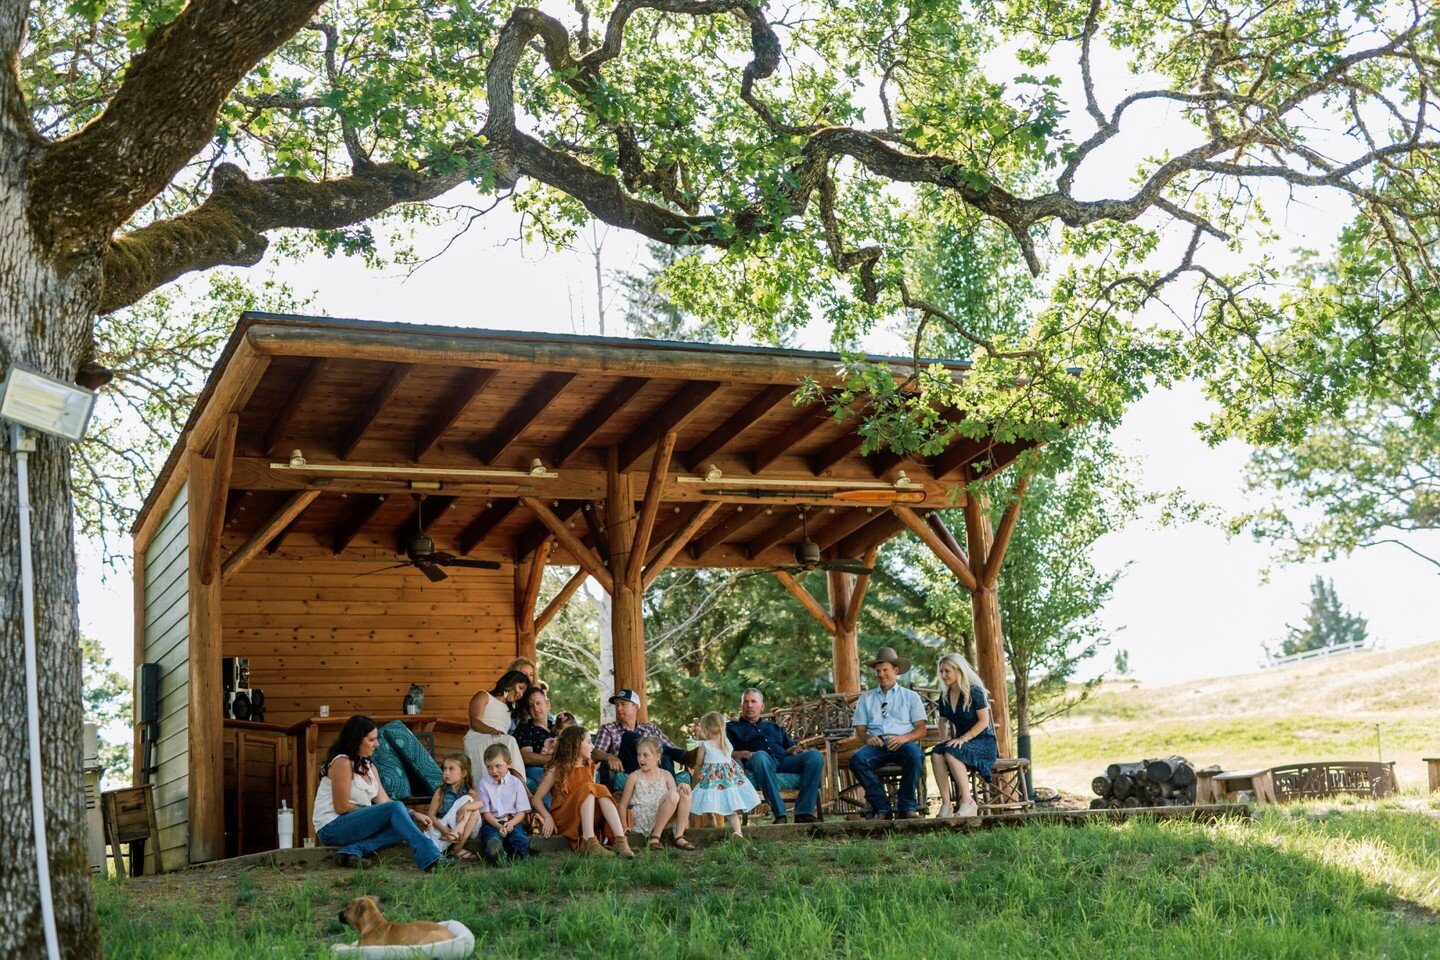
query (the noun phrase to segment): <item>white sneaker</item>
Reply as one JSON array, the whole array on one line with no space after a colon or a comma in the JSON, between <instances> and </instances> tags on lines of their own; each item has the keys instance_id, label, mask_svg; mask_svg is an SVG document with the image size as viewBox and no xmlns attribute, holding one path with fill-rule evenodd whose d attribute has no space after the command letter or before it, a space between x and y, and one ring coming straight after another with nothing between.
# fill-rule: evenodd
<instances>
[{"instance_id":1,"label":"white sneaker","mask_svg":"<svg viewBox=\"0 0 1440 960\"><path fill-rule=\"evenodd\" d=\"M954 817L954 811L950 803L942 803L936 815L936 818L941 819L946 819Z\"/></svg>"},{"instance_id":2,"label":"white sneaker","mask_svg":"<svg viewBox=\"0 0 1440 960\"><path fill-rule=\"evenodd\" d=\"M978 817L978 805L972 801L968 803L962 803L955 814L958 818Z\"/></svg>"}]
</instances>

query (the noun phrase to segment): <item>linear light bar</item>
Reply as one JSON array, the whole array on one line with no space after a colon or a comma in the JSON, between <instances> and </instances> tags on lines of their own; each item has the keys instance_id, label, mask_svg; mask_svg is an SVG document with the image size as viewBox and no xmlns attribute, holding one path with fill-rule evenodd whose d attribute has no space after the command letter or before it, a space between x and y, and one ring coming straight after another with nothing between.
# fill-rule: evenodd
<instances>
[{"instance_id":1,"label":"linear light bar","mask_svg":"<svg viewBox=\"0 0 1440 960\"><path fill-rule=\"evenodd\" d=\"M271 462L270 469L322 475L347 474L383 475L407 477L465 477L499 479L555 479L560 476L557 472L547 470L536 459L529 470L519 470L434 467L414 467L344 463L309 463L297 449L288 462Z\"/></svg>"}]
</instances>

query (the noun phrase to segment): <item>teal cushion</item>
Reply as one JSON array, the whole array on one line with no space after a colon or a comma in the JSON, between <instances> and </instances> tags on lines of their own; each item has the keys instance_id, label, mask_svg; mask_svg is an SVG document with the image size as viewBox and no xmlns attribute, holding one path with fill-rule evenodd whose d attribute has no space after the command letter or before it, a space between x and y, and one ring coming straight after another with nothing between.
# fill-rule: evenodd
<instances>
[{"instance_id":1,"label":"teal cushion","mask_svg":"<svg viewBox=\"0 0 1440 960\"><path fill-rule=\"evenodd\" d=\"M443 781L442 771L424 745L405 724L399 721L393 721L380 728L380 741L389 746L398 759L408 779L409 788L407 796L432 796Z\"/></svg>"},{"instance_id":2,"label":"teal cushion","mask_svg":"<svg viewBox=\"0 0 1440 960\"><path fill-rule=\"evenodd\" d=\"M382 736L371 759L377 770L381 783L390 800L407 800L411 795L410 778L398 755L389 741Z\"/></svg>"}]
</instances>

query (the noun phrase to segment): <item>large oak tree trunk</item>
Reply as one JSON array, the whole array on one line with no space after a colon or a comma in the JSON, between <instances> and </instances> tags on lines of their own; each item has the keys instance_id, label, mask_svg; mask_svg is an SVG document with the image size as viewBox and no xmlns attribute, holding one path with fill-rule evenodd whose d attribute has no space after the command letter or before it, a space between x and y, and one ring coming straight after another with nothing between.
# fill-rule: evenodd
<instances>
[{"instance_id":1,"label":"large oak tree trunk","mask_svg":"<svg viewBox=\"0 0 1440 960\"><path fill-rule=\"evenodd\" d=\"M37 634L41 755L51 877L62 956L87 959L101 955L85 840L86 823L81 768L82 689L68 445L44 436L29 461ZM38 892L28 759L17 480L7 432L0 462L0 759L0 917L0 955L8 959L45 956ZM30 228L24 186L33 148L7 129L0 137L0 359L0 375L15 361L68 380L72 379L87 343L100 293L98 259L62 270L54 266Z\"/></svg>"}]
</instances>

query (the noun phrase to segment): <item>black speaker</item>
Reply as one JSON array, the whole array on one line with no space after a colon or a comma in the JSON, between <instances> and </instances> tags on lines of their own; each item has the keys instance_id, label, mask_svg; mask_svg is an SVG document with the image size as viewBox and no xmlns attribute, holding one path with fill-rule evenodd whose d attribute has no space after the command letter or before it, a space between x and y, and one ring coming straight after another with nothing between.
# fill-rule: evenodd
<instances>
[{"instance_id":1,"label":"black speaker","mask_svg":"<svg viewBox=\"0 0 1440 960\"><path fill-rule=\"evenodd\" d=\"M224 694L224 716L228 719L249 720L253 719L253 703L250 690L227 690Z\"/></svg>"},{"instance_id":2,"label":"black speaker","mask_svg":"<svg viewBox=\"0 0 1440 960\"><path fill-rule=\"evenodd\" d=\"M232 692L246 690L250 687L250 679L248 665L248 658L238 657L224 657L222 661L223 690Z\"/></svg>"},{"instance_id":3,"label":"black speaker","mask_svg":"<svg viewBox=\"0 0 1440 960\"><path fill-rule=\"evenodd\" d=\"M263 722L265 718L265 698L262 690L255 689L251 691L251 720L257 722Z\"/></svg>"},{"instance_id":4,"label":"black speaker","mask_svg":"<svg viewBox=\"0 0 1440 960\"><path fill-rule=\"evenodd\" d=\"M160 697L159 693L160 667L159 663L141 663L137 671L138 702L139 708L138 723L142 725L158 723L160 718Z\"/></svg>"}]
</instances>

